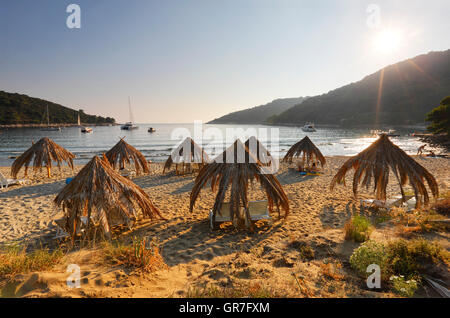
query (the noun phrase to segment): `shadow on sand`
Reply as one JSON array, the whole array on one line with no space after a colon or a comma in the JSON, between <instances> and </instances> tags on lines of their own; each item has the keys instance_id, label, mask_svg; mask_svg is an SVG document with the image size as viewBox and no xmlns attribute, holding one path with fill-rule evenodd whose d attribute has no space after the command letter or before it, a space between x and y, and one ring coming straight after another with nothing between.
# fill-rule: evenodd
<instances>
[{"instance_id":1,"label":"shadow on sand","mask_svg":"<svg viewBox=\"0 0 450 318\"><path fill-rule=\"evenodd\" d=\"M266 222L259 222L255 228L254 232L242 230L237 230L231 225L226 226L216 231L210 231L208 219L204 220L200 220L167 224L163 222L154 223L139 229L128 235L131 237L136 234L146 236L155 236L158 240L162 255L166 263L170 266L189 263L194 260L212 260L214 257L228 255L240 251L247 251L269 237L274 233L282 226L282 222L276 221L274 225L270 225Z\"/></svg>"},{"instance_id":2,"label":"shadow on sand","mask_svg":"<svg viewBox=\"0 0 450 318\"><path fill-rule=\"evenodd\" d=\"M65 181L58 181L50 183L45 183L28 186L21 186L14 188L16 186L12 186L9 188L0 192L0 198L11 198L19 196L23 196L23 198L36 198L49 195L56 194L65 186ZM55 187L56 184L59 187Z\"/></svg>"},{"instance_id":3,"label":"shadow on sand","mask_svg":"<svg viewBox=\"0 0 450 318\"><path fill-rule=\"evenodd\" d=\"M300 175L300 173L293 168L289 168L284 172L276 176L282 185L288 185L306 181L320 176L314 176Z\"/></svg>"}]
</instances>

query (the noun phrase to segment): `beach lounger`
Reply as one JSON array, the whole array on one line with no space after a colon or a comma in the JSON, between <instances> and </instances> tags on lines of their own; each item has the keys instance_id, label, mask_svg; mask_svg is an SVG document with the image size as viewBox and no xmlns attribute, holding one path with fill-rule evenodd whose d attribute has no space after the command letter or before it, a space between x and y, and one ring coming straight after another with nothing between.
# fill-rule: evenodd
<instances>
[{"instance_id":1,"label":"beach lounger","mask_svg":"<svg viewBox=\"0 0 450 318\"><path fill-rule=\"evenodd\" d=\"M265 220L271 220L271 216L269 215L269 211L267 205L267 200L262 200L260 201L250 201L248 209L249 209L250 218L252 221ZM216 213L215 222L213 222L213 212L211 209L209 214L210 224L210 228L213 230L217 229L220 224L226 222L232 222L229 211L230 207L230 203L223 203L220 213ZM246 226L250 226L247 223Z\"/></svg>"},{"instance_id":2,"label":"beach lounger","mask_svg":"<svg viewBox=\"0 0 450 318\"><path fill-rule=\"evenodd\" d=\"M62 239L70 237L70 235L66 230L66 218L56 219L55 222L57 231L55 236L54 239ZM80 221L79 225L77 229L77 235L79 235L83 233L87 224L87 217L80 217Z\"/></svg>"},{"instance_id":3,"label":"beach lounger","mask_svg":"<svg viewBox=\"0 0 450 318\"><path fill-rule=\"evenodd\" d=\"M250 201L249 203L248 210L250 215L250 219L253 221L263 220L267 220L271 221L272 219L269 213L267 202L266 200L262 200L258 201ZM247 227L250 224L246 224Z\"/></svg>"},{"instance_id":4,"label":"beach lounger","mask_svg":"<svg viewBox=\"0 0 450 318\"><path fill-rule=\"evenodd\" d=\"M121 176L122 176L126 178L130 179L136 176L136 175L135 171L131 170L121 170L120 172Z\"/></svg>"},{"instance_id":5,"label":"beach lounger","mask_svg":"<svg viewBox=\"0 0 450 318\"><path fill-rule=\"evenodd\" d=\"M56 228L56 234L54 238L55 239L64 239L70 237L69 233L66 231L65 227L66 223L66 219L64 218L59 219L55 220Z\"/></svg>"},{"instance_id":6,"label":"beach lounger","mask_svg":"<svg viewBox=\"0 0 450 318\"><path fill-rule=\"evenodd\" d=\"M395 197L391 199L389 199L384 202L383 201L374 199L366 200L361 199L361 206L364 207L368 207L383 208L389 210L394 207L399 207L403 205L404 203L407 204L407 202L414 196L410 195L405 195L405 202L402 201L402 197L400 196Z\"/></svg>"},{"instance_id":7,"label":"beach lounger","mask_svg":"<svg viewBox=\"0 0 450 318\"><path fill-rule=\"evenodd\" d=\"M28 182L28 180L24 179L14 179L6 178L0 171L0 188L8 188L8 186L13 185L20 185L24 184Z\"/></svg>"},{"instance_id":8,"label":"beach lounger","mask_svg":"<svg viewBox=\"0 0 450 318\"><path fill-rule=\"evenodd\" d=\"M220 223L232 221L229 213L230 203L225 203L225 201L222 205L220 213L216 214L215 220L213 223L213 212L211 208L209 215L210 225L211 230L213 230L217 229L220 224Z\"/></svg>"}]
</instances>

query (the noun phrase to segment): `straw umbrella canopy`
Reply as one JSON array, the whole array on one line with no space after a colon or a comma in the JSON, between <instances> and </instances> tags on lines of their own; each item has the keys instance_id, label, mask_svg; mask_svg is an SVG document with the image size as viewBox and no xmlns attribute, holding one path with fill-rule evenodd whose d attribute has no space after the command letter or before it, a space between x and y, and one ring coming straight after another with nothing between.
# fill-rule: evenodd
<instances>
[{"instance_id":1,"label":"straw umbrella canopy","mask_svg":"<svg viewBox=\"0 0 450 318\"><path fill-rule=\"evenodd\" d=\"M145 218L146 217L153 219L159 217L163 219L159 211L153 204L147 193L141 188L128 179L122 176L112 168L107 159L95 156L78 174L69 184L64 187L54 200L55 204L64 210L66 222L66 228L74 239L81 216L87 217L89 227L91 220L98 221L106 236L109 237L111 228L115 223L124 224L130 224L137 219L139 210Z\"/></svg>"},{"instance_id":2,"label":"straw umbrella canopy","mask_svg":"<svg viewBox=\"0 0 450 318\"><path fill-rule=\"evenodd\" d=\"M124 138L121 138L120 141L105 154L106 157L111 164L114 169L115 169L117 165L121 169L125 167L125 164L130 164L133 160L135 171L138 176L142 170L145 174L149 172L149 164L144 155L138 150L124 141Z\"/></svg>"},{"instance_id":3,"label":"straw umbrella canopy","mask_svg":"<svg viewBox=\"0 0 450 318\"><path fill-rule=\"evenodd\" d=\"M270 164L272 160L272 157L270 153L267 149L256 137L252 136L245 142L246 149L247 148L251 154L259 160L261 164L266 165Z\"/></svg>"},{"instance_id":4,"label":"straw umbrella canopy","mask_svg":"<svg viewBox=\"0 0 450 318\"><path fill-rule=\"evenodd\" d=\"M166 161L164 166L163 173L165 173L166 169L169 170L174 163L176 164L183 163L183 169L186 167L190 168L193 163L197 163L201 166L210 161L209 157L203 149L191 138L187 137L177 148L173 150L169 157Z\"/></svg>"},{"instance_id":5,"label":"straw umbrella canopy","mask_svg":"<svg viewBox=\"0 0 450 318\"><path fill-rule=\"evenodd\" d=\"M400 148L392 143L384 133L370 146L355 156L346 161L334 177L330 186L332 190L337 183L345 183L345 177L347 172L352 168L354 169L353 184L353 190L355 197L357 194L358 186L360 183L368 188L373 180L374 184L374 190L376 194L376 199L386 201L386 190L389 179L389 174L391 169L399 184L403 200L405 200L405 196L403 187L408 181L414 191L416 202L416 207L420 207L422 203L429 204L429 197L427 189L424 182L425 179L433 196L438 197L438 185L433 175L422 166L409 156Z\"/></svg>"},{"instance_id":6,"label":"straw umbrella canopy","mask_svg":"<svg viewBox=\"0 0 450 318\"><path fill-rule=\"evenodd\" d=\"M269 211L273 212L273 207L276 206L280 216L280 205L284 212L285 218L289 212L289 201L281 185L277 179L273 174L262 174L262 165L248 150L240 140L236 140L236 142L227 149L212 162L202 168L197 177L190 196L190 211L192 211L201 190L210 181L212 191L218 190L213 209L213 221L220 210L224 202L227 191L230 190L230 215L233 221L245 218L251 225L248 209L248 193L249 181L257 180L265 192L268 200ZM245 216L240 215L240 206L244 206Z\"/></svg>"},{"instance_id":7,"label":"straw umbrella canopy","mask_svg":"<svg viewBox=\"0 0 450 318\"><path fill-rule=\"evenodd\" d=\"M310 165L310 162L320 162L322 167L326 164L326 160L318 148L317 148L307 135L304 138L292 146L288 151L283 159L284 162L292 162L293 158L302 156L302 161L304 166L306 160L306 164Z\"/></svg>"},{"instance_id":8,"label":"straw umbrella canopy","mask_svg":"<svg viewBox=\"0 0 450 318\"><path fill-rule=\"evenodd\" d=\"M23 166L25 167L25 177L27 176L30 163L33 159L33 171L41 170L44 165L47 169L47 173L48 177L51 177L52 162L55 161L59 169L61 169L61 163L66 162L73 172L73 160L76 156L46 137L44 137L37 142L32 144L32 146L16 159L11 166L11 174L13 178L17 178L18 173Z\"/></svg>"}]
</instances>

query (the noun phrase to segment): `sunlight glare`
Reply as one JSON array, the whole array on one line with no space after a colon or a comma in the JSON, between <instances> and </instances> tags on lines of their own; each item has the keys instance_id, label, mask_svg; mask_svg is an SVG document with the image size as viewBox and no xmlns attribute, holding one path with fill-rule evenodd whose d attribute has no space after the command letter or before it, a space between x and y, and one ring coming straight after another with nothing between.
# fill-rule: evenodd
<instances>
[{"instance_id":1,"label":"sunlight glare","mask_svg":"<svg viewBox=\"0 0 450 318\"><path fill-rule=\"evenodd\" d=\"M380 52L385 54L389 54L399 49L400 46L402 41L402 37L401 32L397 30L387 29L382 31L378 34L378 35L375 41L375 48Z\"/></svg>"}]
</instances>

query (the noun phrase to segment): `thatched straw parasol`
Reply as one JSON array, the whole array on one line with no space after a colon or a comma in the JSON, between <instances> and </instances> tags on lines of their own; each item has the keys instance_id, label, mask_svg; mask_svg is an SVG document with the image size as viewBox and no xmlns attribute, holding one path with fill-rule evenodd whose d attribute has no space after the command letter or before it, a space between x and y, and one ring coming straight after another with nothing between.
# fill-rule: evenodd
<instances>
[{"instance_id":1,"label":"thatched straw parasol","mask_svg":"<svg viewBox=\"0 0 450 318\"><path fill-rule=\"evenodd\" d=\"M209 162L210 160L206 153L194 140L189 137L187 137L177 148L173 150L171 154L165 163L163 173L167 170L171 168L172 164L176 163L176 172L178 175L178 164L183 164L183 173L187 170L191 171L191 165L195 163L200 167Z\"/></svg>"},{"instance_id":2,"label":"thatched straw parasol","mask_svg":"<svg viewBox=\"0 0 450 318\"><path fill-rule=\"evenodd\" d=\"M41 169L44 165L47 169L48 178L51 177L52 161L56 161L59 169L61 169L61 164L64 160L73 171L73 160L76 156L46 137L44 137L34 144L14 161L11 167L11 176L16 179L19 172L22 167L25 166L25 178L27 175L30 162L33 160L33 168L34 172Z\"/></svg>"},{"instance_id":3,"label":"thatched straw parasol","mask_svg":"<svg viewBox=\"0 0 450 318\"><path fill-rule=\"evenodd\" d=\"M263 165L267 165L271 163L272 159L272 157L270 153L267 149L256 137L252 136L245 142L245 145L251 154L259 160Z\"/></svg>"},{"instance_id":4,"label":"thatched straw parasol","mask_svg":"<svg viewBox=\"0 0 450 318\"><path fill-rule=\"evenodd\" d=\"M122 176L113 169L106 158L102 159L96 155L78 174L69 184L64 187L54 200L54 203L62 208L65 214L66 222L66 227L73 238L76 234L77 224L82 216L87 217L89 227L91 220L99 222L106 236L110 237L110 229L115 223L122 224L130 224L137 219L139 209L144 217L148 217L152 219L159 217L163 218L158 210L153 204L149 196L138 186L128 179Z\"/></svg>"},{"instance_id":5,"label":"thatched straw parasol","mask_svg":"<svg viewBox=\"0 0 450 318\"><path fill-rule=\"evenodd\" d=\"M302 156L302 161L303 165L307 164L308 165L312 162L320 162L322 167L326 164L326 160L320 151L313 143L307 135L304 138L292 146L288 151L283 159L284 162L292 162L293 158Z\"/></svg>"},{"instance_id":6,"label":"thatched straw parasol","mask_svg":"<svg viewBox=\"0 0 450 318\"><path fill-rule=\"evenodd\" d=\"M142 170L145 174L149 172L149 164L146 159L144 155L138 150L124 141L124 138L121 138L120 141L105 154L106 157L111 164L114 169L119 165L119 169L125 168L125 164L130 164L133 160L135 171L138 176Z\"/></svg>"},{"instance_id":7,"label":"thatched straw parasol","mask_svg":"<svg viewBox=\"0 0 450 318\"><path fill-rule=\"evenodd\" d=\"M236 142L227 149L212 162L202 168L197 177L190 196L190 211L192 211L201 190L210 180L212 192L218 189L213 209L213 221L214 223L217 212L221 210L227 191L230 190L230 215L233 221L236 219L245 219L251 225L250 218L248 211L248 200L247 195L248 191L249 181L257 180L266 193L268 201L269 210L271 213L276 205L280 214L280 205L283 209L286 217L289 212L289 201L281 185L274 175L261 173L262 167L258 160L250 154L248 150L240 140L236 140ZM240 206L244 207L246 212L244 216L240 215Z\"/></svg>"},{"instance_id":8,"label":"thatched straw parasol","mask_svg":"<svg viewBox=\"0 0 450 318\"><path fill-rule=\"evenodd\" d=\"M433 196L438 197L438 186L436 181L432 174L408 155L401 149L392 143L384 133L369 147L355 156L346 161L334 177L331 183L331 190L338 183L345 183L345 175L352 167L355 171L353 181L353 191L356 197L359 183L366 186L368 188L373 178L374 184L374 190L376 194L376 199L386 201L386 189L389 179L389 174L391 169L399 184L403 200L405 200L405 196L403 187L408 181L414 191L416 200L416 207L418 207L423 203L428 204L429 200L429 196L423 180L426 180Z\"/></svg>"}]
</instances>

